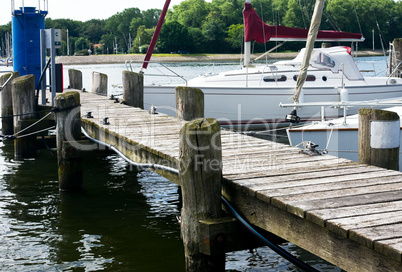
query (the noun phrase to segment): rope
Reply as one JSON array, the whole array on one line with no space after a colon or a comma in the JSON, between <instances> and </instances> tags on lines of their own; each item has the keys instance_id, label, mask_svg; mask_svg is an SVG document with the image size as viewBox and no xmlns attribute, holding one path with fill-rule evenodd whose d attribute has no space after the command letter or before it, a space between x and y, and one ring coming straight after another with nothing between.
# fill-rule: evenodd
<instances>
[{"instance_id":1,"label":"rope","mask_svg":"<svg viewBox=\"0 0 402 272\"><path fill-rule=\"evenodd\" d=\"M16 137L13 138L17 139L22 138L36 134L47 131L53 129L57 128L54 126L53 126L45 129L44 129L34 132L26 134Z\"/></svg>"},{"instance_id":2,"label":"rope","mask_svg":"<svg viewBox=\"0 0 402 272\"><path fill-rule=\"evenodd\" d=\"M14 137L19 134L25 131L34 126L46 118L51 114L53 113L51 112L50 112L42 118L37 121L29 126L23 129L12 135Z\"/></svg>"},{"instance_id":3,"label":"rope","mask_svg":"<svg viewBox=\"0 0 402 272\"><path fill-rule=\"evenodd\" d=\"M149 163L138 163L130 159L114 146L98 140L91 137L82 126L81 130L84 135L89 139L94 142L100 144L109 148L115 152L122 158L127 162L130 164L140 168L147 169L152 168L150 169L161 170L166 171L174 174L179 175L179 171L177 169L162 165Z\"/></svg>"},{"instance_id":4,"label":"rope","mask_svg":"<svg viewBox=\"0 0 402 272\"><path fill-rule=\"evenodd\" d=\"M327 154L328 152L328 148L330 141L331 140L334 127L332 126L331 130L330 135L327 142L326 147L326 148L322 151L326 153L323 154Z\"/></svg>"}]
</instances>

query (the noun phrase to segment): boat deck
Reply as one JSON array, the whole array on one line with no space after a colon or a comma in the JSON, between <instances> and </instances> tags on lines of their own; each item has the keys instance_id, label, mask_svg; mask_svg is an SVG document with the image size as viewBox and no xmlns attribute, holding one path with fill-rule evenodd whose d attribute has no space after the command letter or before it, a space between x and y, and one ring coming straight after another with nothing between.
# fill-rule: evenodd
<instances>
[{"instance_id":1,"label":"boat deck","mask_svg":"<svg viewBox=\"0 0 402 272\"><path fill-rule=\"evenodd\" d=\"M312 156L299 153L299 149L283 144L223 130L221 134L223 163L223 193L235 207L248 221L293 243L347 271L402 271L402 173L365 165L328 155ZM90 110L94 118L82 117L82 124L91 136L115 146L130 158L139 162L148 162L164 164L177 168L179 157L179 132L185 121L161 114L151 114L147 111L127 106L91 93L81 93L81 116ZM102 124L103 117L107 117L110 124ZM171 180L177 182L172 175Z\"/></svg>"}]
</instances>

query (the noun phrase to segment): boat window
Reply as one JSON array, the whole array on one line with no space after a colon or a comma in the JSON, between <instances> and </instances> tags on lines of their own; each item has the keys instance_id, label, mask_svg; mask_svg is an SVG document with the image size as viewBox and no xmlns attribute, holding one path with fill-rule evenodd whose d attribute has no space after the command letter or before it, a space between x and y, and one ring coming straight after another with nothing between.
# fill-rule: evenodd
<instances>
[{"instance_id":1,"label":"boat window","mask_svg":"<svg viewBox=\"0 0 402 272\"><path fill-rule=\"evenodd\" d=\"M307 75L306 80L307 81L315 81L316 79L317 78L313 75ZM297 81L298 77L297 75L294 75L293 78L294 81Z\"/></svg>"},{"instance_id":2,"label":"boat window","mask_svg":"<svg viewBox=\"0 0 402 272\"><path fill-rule=\"evenodd\" d=\"M311 63L313 64L322 66L331 68L335 67L335 62L332 58L327 55L320 52L321 53L313 54L313 56L311 58Z\"/></svg>"},{"instance_id":3,"label":"boat window","mask_svg":"<svg viewBox=\"0 0 402 272\"><path fill-rule=\"evenodd\" d=\"M287 79L288 78L284 75L279 76L281 77L277 76L266 76L263 78L264 82L269 82L282 81L286 81Z\"/></svg>"}]
</instances>

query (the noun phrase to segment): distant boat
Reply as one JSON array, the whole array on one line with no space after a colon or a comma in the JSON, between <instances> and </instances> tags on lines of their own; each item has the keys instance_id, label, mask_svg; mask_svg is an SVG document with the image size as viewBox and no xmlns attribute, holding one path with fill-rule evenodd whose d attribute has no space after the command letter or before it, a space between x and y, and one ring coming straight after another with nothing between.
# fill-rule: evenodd
<instances>
[{"instance_id":1,"label":"distant boat","mask_svg":"<svg viewBox=\"0 0 402 272\"><path fill-rule=\"evenodd\" d=\"M285 117L290 110L279 107L279 103L290 103L295 94L296 85L305 52L303 48L295 59L286 61L279 61L273 64L254 64L250 62L250 43L253 39L258 42L277 41L295 41L306 40L308 29L298 29L280 26L269 26L262 22L251 5L251 0L247 0L243 11L246 31L245 54L245 61L244 66L237 70L217 74L211 73L186 81L187 86L201 89L205 96L205 115L219 120L221 124L239 126L249 128L255 125L264 126L289 124ZM358 101L402 97L402 79L385 77L363 77L351 55L351 49L347 47L315 48L311 56L306 79L301 97L304 102L336 102L341 101L341 91L346 89L350 101ZM145 86L144 91L144 103L157 106L158 111L173 115L175 107L175 85ZM361 41L365 39L360 34L330 31L319 31L316 41ZM320 109L312 107L297 109L300 122L319 120ZM329 109L326 113L327 117L335 118L341 116L342 112L337 109Z\"/></svg>"}]
</instances>

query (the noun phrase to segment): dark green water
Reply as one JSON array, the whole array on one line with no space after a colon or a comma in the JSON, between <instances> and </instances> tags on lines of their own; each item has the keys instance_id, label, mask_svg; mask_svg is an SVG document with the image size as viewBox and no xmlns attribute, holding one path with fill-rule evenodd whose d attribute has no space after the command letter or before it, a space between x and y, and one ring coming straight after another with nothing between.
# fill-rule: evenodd
<instances>
[{"instance_id":1,"label":"dark green water","mask_svg":"<svg viewBox=\"0 0 402 272\"><path fill-rule=\"evenodd\" d=\"M58 189L56 159L46 151L39 151L37 159L20 162L13 161L13 147L8 144L0 143L0 271L168 271L184 271L184 256L179 227L176 218L179 213L179 197L176 185L151 172L137 172L115 155L108 153L93 153L86 156L84 162L85 176L84 191L79 193L59 193ZM260 248L252 251L241 251L228 254L226 260L227 271L300 271L267 248ZM308 254L293 245L285 245L286 248L323 271L339 271L339 270Z\"/></svg>"}]
</instances>

